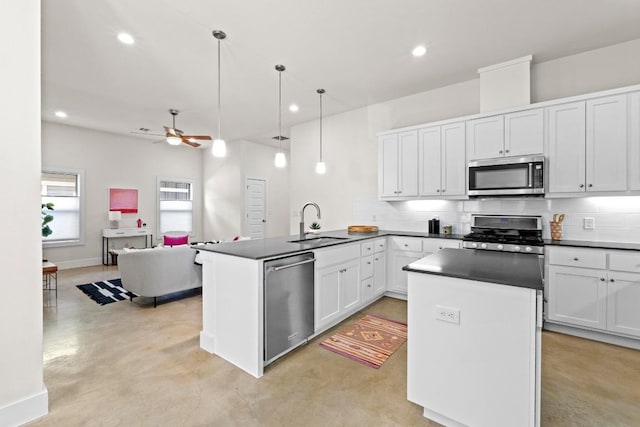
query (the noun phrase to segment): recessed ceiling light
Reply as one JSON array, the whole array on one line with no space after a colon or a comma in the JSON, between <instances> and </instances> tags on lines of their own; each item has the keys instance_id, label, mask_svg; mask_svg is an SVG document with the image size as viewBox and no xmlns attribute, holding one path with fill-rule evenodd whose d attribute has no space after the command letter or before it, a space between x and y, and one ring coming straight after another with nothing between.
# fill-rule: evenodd
<instances>
[{"instance_id":1,"label":"recessed ceiling light","mask_svg":"<svg viewBox=\"0 0 640 427\"><path fill-rule=\"evenodd\" d=\"M424 46L420 45L420 46L415 47L412 52L413 56L418 57L422 56L426 53L426 49Z\"/></svg>"},{"instance_id":2,"label":"recessed ceiling light","mask_svg":"<svg viewBox=\"0 0 640 427\"><path fill-rule=\"evenodd\" d=\"M299 111L299 107L295 104L291 104L289 107L289 109L291 112L295 112Z\"/></svg>"},{"instance_id":3,"label":"recessed ceiling light","mask_svg":"<svg viewBox=\"0 0 640 427\"><path fill-rule=\"evenodd\" d=\"M126 33L119 33L117 37L119 41L125 44L131 45L132 44L136 41L134 39L130 34Z\"/></svg>"},{"instance_id":4,"label":"recessed ceiling light","mask_svg":"<svg viewBox=\"0 0 640 427\"><path fill-rule=\"evenodd\" d=\"M67 117L67 113L63 111L56 111L55 114L55 116L61 118L65 118Z\"/></svg>"}]
</instances>

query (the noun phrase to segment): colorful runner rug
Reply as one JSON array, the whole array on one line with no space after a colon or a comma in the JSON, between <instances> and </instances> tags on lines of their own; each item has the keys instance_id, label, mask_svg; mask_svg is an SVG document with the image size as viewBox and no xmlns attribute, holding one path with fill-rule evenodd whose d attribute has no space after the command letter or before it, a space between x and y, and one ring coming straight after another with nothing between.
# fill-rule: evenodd
<instances>
[{"instance_id":1,"label":"colorful runner rug","mask_svg":"<svg viewBox=\"0 0 640 427\"><path fill-rule=\"evenodd\" d=\"M103 305L114 302L121 301L128 299L131 297L136 297L137 295L123 288L121 283L121 279L113 279L99 282L77 285L79 289L98 304Z\"/></svg>"},{"instance_id":2,"label":"colorful runner rug","mask_svg":"<svg viewBox=\"0 0 640 427\"><path fill-rule=\"evenodd\" d=\"M351 326L341 331L320 343L321 347L374 368L378 368L407 340L407 324L372 315L366 315Z\"/></svg>"}]
</instances>

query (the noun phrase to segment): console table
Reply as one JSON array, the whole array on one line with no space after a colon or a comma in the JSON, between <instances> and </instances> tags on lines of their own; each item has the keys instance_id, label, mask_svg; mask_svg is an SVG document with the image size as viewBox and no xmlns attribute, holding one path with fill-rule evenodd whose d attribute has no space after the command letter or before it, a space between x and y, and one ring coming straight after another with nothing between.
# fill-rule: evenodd
<instances>
[{"instance_id":1,"label":"console table","mask_svg":"<svg viewBox=\"0 0 640 427\"><path fill-rule=\"evenodd\" d=\"M145 249L153 244L153 235L151 230L147 228L118 228L116 229L108 228L102 230L102 259L103 265L109 265L109 257L108 248L110 239L122 238L141 237L145 237Z\"/></svg>"}]
</instances>

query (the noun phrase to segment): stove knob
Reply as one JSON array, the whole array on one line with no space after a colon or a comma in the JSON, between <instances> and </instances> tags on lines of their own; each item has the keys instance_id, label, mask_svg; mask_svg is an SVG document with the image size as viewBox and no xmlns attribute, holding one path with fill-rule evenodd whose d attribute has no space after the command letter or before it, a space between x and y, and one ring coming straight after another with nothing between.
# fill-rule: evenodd
<instances>
[{"instance_id":1,"label":"stove knob","mask_svg":"<svg viewBox=\"0 0 640 427\"><path fill-rule=\"evenodd\" d=\"M487 244L486 243L482 243L481 246L482 249L486 249L487 248Z\"/></svg>"},{"instance_id":2,"label":"stove knob","mask_svg":"<svg viewBox=\"0 0 640 427\"><path fill-rule=\"evenodd\" d=\"M515 246L514 249L515 252L517 252L521 251L521 247L519 246Z\"/></svg>"},{"instance_id":3,"label":"stove knob","mask_svg":"<svg viewBox=\"0 0 640 427\"><path fill-rule=\"evenodd\" d=\"M527 252L531 252L532 250L532 248L530 247L526 247L525 250Z\"/></svg>"},{"instance_id":4,"label":"stove knob","mask_svg":"<svg viewBox=\"0 0 640 427\"><path fill-rule=\"evenodd\" d=\"M471 244L472 248L477 248L478 246L478 244L474 242L474 243Z\"/></svg>"},{"instance_id":5,"label":"stove knob","mask_svg":"<svg viewBox=\"0 0 640 427\"><path fill-rule=\"evenodd\" d=\"M498 250L503 250L504 248L505 247L501 244L500 243L497 247Z\"/></svg>"}]
</instances>

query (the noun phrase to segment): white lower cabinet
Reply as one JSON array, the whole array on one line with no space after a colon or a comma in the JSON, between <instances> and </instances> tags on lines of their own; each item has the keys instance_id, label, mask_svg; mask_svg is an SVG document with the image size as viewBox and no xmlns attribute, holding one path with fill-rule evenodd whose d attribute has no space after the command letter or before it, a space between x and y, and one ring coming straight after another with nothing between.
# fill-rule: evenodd
<instances>
[{"instance_id":1,"label":"white lower cabinet","mask_svg":"<svg viewBox=\"0 0 640 427\"><path fill-rule=\"evenodd\" d=\"M317 330L331 323L360 304L360 259L353 259L353 260L328 267L322 268L316 270L315 288L315 329Z\"/></svg>"},{"instance_id":2,"label":"white lower cabinet","mask_svg":"<svg viewBox=\"0 0 640 427\"><path fill-rule=\"evenodd\" d=\"M601 330L606 329L606 310L607 306L606 299L607 287L605 275L606 271L583 268L559 266L550 266L547 280L549 284L548 307L548 319Z\"/></svg>"},{"instance_id":3,"label":"white lower cabinet","mask_svg":"<svg viewBox=\"0 0 640 427\"><path fill-rule=\"evenodd\" d=\"M428 238L393 236L389 238L389 253L387 279L387 290L398 293L407 294L407 272L402 270L403 267L433 253L445 248L460 248L460 240L433 238Z\"/></svg>"},{"instance_id":4,"label":"white lower cabinet","mask_svg":"<svg viewBox=\"0 0 640 427\"><path fill-rule=\"evenodd\" d=\"M386 291L386 253L376 253L374 256L374 264L373 287L373 297L376 297L382 294Z\"/></svg>"},{"instance_id":5,"label":"white lower cabinet","mask_svg":"<svg viewBox=\"0 0 640 427\"><path fill-rule=\"evenodd\" d=\"M548 304L547 309L547 320L590 329L635 337L640 337L640 262L640 252L597 249L547 247L548 266L546 279ZM587 268L580 265L587 265L594 268Z\"/></svg>"},{"instance_id":6,"label":"white lower cabinet","mask_svg":"<svg viewBox=\"0 0 640 427\"><path fill-rule=\"evenodd\" d=\"M362 282L362 304L366 305L386 291L386 239L377 239L369 244L365 243L362 244L361 274Z\"/></svg>"}]
</instances>

